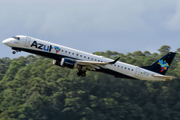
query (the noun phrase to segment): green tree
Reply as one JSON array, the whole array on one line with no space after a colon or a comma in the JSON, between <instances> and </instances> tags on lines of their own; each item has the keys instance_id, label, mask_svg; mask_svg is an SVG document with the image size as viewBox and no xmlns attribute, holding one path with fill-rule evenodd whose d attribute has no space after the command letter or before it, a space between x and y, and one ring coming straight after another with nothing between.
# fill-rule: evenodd
<instances>
[{"instance_id":1,"label":"green tree","mask_svg":"<svg viewBox=\"0 0 180 120\"><path fill-rule=\"evenodd\" d=\"M180 84L179 80L180 76L180 63L179 59L180 53L177 53L176 57L168 71L167 75L172 75L178 77L172 81L167 82L153 81L148 81L132 80L117 78L113 76L102 73L88 71L86 77L80 77L76 75L76 70L72 70L67 68L63 68L59 66L52 65L52 60L50 59L38 56L30 55L26 57L20 57L15 59L3 58L0 59L0 73L3 74L2 79L0 82L0 120L28 120L39 119L48 120L50 119L57 120L61 119L66 120L97 120L95 119L104 120L147 120L178 120L180 116L179 112L180 108L179 98L180 100ZM109 50L105 52L95 52L94 54L102 55L114 59L119 56L121 61L135 65L142 66L147 66L158 60L161 56L167 52L170 47L166 46L166 50L162 45L160 53L161 54L155 53L136 51L132 53L123 54L117 52L113 52Z\"/></svg>"},{"instance_id":2,"label":"green tree","mask_svg":"<svg viewBox=\"0 0 180 120\"><path fill-rule=\"evenodd\" d=\"M167 45L163 45L160 49L157 50L159 51L161 55L165 55L166 54L170 51L171 47Z\"/></svg>"}]
</instances>

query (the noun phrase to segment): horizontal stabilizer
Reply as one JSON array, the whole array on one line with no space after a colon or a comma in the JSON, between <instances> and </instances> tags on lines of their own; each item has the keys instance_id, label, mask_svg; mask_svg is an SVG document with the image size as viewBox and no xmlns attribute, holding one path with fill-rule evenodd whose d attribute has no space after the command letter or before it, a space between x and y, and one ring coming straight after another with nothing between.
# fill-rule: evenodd
<instances>
[{"instance_id":1,"label":"horizontal stabilizer","mask_svg":"<svg viewBox=\"0 0 180 120\"><path fill-rule=\"evenodd\" d=\"M153 75L154 77L163 78L166 80L164 81L172 81L173 78L177 78L173 76L160 75Z\"/></svg>"},{"instance_id":2,"label":"horizontal stabilizer","mask_svg":"<svg viewBox=\"0 0 180 120\"><path fill-rule=\"evenodd\" d=\"M177 78L173 76L169 76L163 75L165 76L158 75L154 75L154 77L158 77L165 78Z\"/></svg>"}]
</instances>

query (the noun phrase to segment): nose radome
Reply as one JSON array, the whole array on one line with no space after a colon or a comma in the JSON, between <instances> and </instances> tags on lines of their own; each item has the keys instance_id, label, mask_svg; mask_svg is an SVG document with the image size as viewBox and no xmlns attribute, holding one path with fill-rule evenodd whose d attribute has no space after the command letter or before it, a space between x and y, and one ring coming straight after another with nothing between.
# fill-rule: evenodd
<instances>
[{"instance_id":1,"label":"nose radome","mask_svg":"<svg viewBox=\"0 0 180 120\"><path fill-rule=\"evenodd\" d=\"M9 40L7 39L2 41L3 44L8 45Z\"/></svg>"}]
</instances>

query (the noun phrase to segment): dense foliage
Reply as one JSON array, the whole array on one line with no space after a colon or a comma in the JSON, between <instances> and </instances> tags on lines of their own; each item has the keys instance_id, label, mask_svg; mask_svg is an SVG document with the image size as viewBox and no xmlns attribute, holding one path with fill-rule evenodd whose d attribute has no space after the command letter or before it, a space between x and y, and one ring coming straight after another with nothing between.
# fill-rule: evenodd
<instances>
[{"instance_id":1,"label":"dense foliage","mask_svg":"<svg viewBox=\"0 0 180 120\"><path fill-rule=\"evenodd\" d=\"M74 120L146 120L178 120L180 117L180 84L179 80L180 76L179 72L180 64L180 49L178 49L177 54L167 74L178 77L172 81L161 82L143 81L115 78L112 76L100 73L92 72L87 72L87 77L78 77L76 74L76 70L72 70L67 68L62 68L58 66L52 65L52 60L38 56L30 55L26 57L21 57L12 59L6 58L0 58L0 120ZM142 51L136 51L133 53L128 53L125 55L121 53L109 51L103 52L96 52L93 54L102 55L114 59L119 56L121 57L120 61L140 66L146 66L151 64L165 54L170 51L170 46L163 45L159 50L160 54L156 53L151 53L148 51L140 52Z\"/></svg>"}]
</instances>

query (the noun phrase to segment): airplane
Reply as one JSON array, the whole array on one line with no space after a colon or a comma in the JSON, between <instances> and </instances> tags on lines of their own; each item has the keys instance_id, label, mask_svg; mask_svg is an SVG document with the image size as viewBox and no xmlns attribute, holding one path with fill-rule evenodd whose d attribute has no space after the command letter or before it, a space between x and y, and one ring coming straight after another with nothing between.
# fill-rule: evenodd
<instances>
[{"instance_id":1,"label":"airplane","mask_svg":"<svg viewBox=\"0 0 180 120\"><path fill-rule=\"evenodd\" d=\"M15 51L11 52L14 54L17 52L23 51L43 56L49 58L53 59L53 64L56 65L73 69L78 69L77 75L82 77L86 76L86 72L89 71L101 72L115 76L117 78L133 79L140 80L164 81L171 81L171 80L176 77L165 75L169 68L176 54L175 52L170 52L154 63L152 65L144 67L140 67L125 63L119 61L120 57L115 60L110 59L103 56L99 56L89 53L74 49L42 40L27 36L22 35L19 35L3 40L2 43L10 47Z\"/></svg>"}]
</instances>

